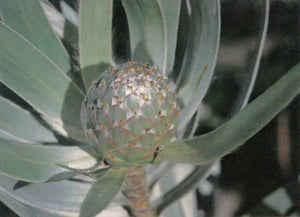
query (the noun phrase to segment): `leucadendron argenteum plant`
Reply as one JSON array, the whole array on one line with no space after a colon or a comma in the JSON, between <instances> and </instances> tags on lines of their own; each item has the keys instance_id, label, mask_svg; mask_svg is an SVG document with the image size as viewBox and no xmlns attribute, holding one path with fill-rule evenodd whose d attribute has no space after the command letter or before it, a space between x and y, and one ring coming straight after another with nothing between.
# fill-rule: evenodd
<instances>
[{"instance_id":1,"label":"leucadendron argenteum plant","mask_svg":"<svg viewBox=\"0 0 300 217\"><path fill-rule=\"evenodd\" d=\"M112 202L123 206L131 216L157 216L171 203L179 198L201 179L214 161L231 152L257 132L300 93L300 64L295 66L261 95L246 106L257 72L267 27L269 1L261 1L266 15L262 20L262 32L252 76L249 81L249 87L241 110L221 126L208 134L193 137L198 121L199 108L212 78L218 50L220 31L220 2L216 0L191 0L187 1L173 0L82 0L78 2L78 13L61 1L61 9L68 15L66 20L48 1L26 0L1 0L0 5L0 62L1 93L0 136L0 200L20 216L30 217L41 216L75 216L90 217L102 212L101 216L105 215L105 208ZM159 177L155 171L164 162L198 165L186 179L156 200L151 202L150 196L152 188Z\"/></svg>"}]
</instances>

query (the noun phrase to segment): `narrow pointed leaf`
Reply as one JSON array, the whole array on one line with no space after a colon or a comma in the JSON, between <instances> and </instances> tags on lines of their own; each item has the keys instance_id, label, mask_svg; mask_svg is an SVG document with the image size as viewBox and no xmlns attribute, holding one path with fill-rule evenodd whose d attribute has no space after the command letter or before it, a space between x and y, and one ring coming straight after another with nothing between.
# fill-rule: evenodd
<instances>
[{"instance_id":1,"label":"narrow pointed leaf","mask_svg":"<svg viewBox=\"0 0 300 217\"><path fill-rule=\"evenodd\" d=\"M90 0L88 1L80 1L79 12L79 49L80 61L82 72L83 81L86 88L88 88L93 80L99 76L107 67L113 63L112 60L112 14L113 0Z\"/></svg>"},{"instance_id":2,"label":"narrow pointed leaf","mask_svg":"<svg viewBox=\"0 0 300 217\"><path fill-rule=\"evenodd\" d=\"M39 49L50 59L59 67L66 73L70 70L70 66L69 57L61 42L54 33L43 11L39 1L33 0L11 0L7 1L0 1L0 10L2 18L4 23L9 26L29 41Z\"/></svg>"},{"instance_id":3,"label":"narrow pointed leaf","mask_svg":"<svg viewBox=\"0 0 300 217\"><path fill-rule=\"evenodd\" d=\"M112 168L103 176L95 183L92 186L82 204L80 212L80 217L89 217L94 216L98 213L100 212L107 206L120 190L126 175L127 171L127 169L123 168Z\"/></svg>"},{"instance_id":4,"label":"narrow pointed leaf","mask_svg":"<svg viewBox=\"0 0 300 217\"><path fill-rule=\"evenodd\" d=\"M184 163L199 164L217 159L233 151L261 129L278 113L290 103L300 92L300 62L290 70L290 71L247 106L226 123L212 132L192 139L176 142L165 148L163 159L179 163Z\"/></svg>"},{"instance_id":5,"label":"narrow pointed leaf","mask_svg":"<svg viewBox=\"0 0 300 217\"><path fill-rule=\"evenodd\" d=\"M140 1L130 0L123 0L122 3L124 7L126 13L129 26L130 41L131 47L131 56L134 61L143 61L155 65L164 73L166 72L167 62L167 38L165 22L162 9L161 2L157 0L144 0Z\"/></svg>"},{"instance_id":6,"label":"narrow pointed leaf","mask_svg":"<svg viewBox=\"0 0 300 217\"><path fill-rule=\"evenodd\" d=\"M46 128L42 126L39 122L32 117L28 111L26 111L10 101L0 96L1 111L0 116L0 129L1 129L17 137L23 138L30 141L54 143L58 140L54 137L53 133Z\"/></svg>"},{"instance_id":7,"label":"narrow pointed leaf","mask_svg":"<svg viewBox=\"0 0 300 217\"><path fill-rule=\"evenodd\" d=\"M177 39L177 43L175 57L175 61L172 76L174 76L175 79L176 77L176 91L177 91L183 87L180 83L185 83L187 82L183 82L184 78L188 78L188 76L183 76L183 72L179 78L178 79L179 73L180 75L182 65L188 44L189 40L190 24L191 26L189 8L190 2L188 1L181 0L180 11L178 27Z\"/></svg>"},{"instance_id":8,"label":"narrow pointed leaf","mask_svg":"<svg viewBox=\"0 0 300 217\"><path fill-rule=\"evenodd\" d=\"M162 12L164 24L165 34L165 41L167 49L166 60L166 69L165 71L166 75L170 75L172 73L173 65L174 67L175 54L177 38L177 34L179 22L179 18L181 2L180 0L159 0Z\"/></svg>"},{"instance_id":9,"label":"narrow pointed leaf","mask_svg":"<svg viewBox=\"0 0 300 217\"><path fill-rule=\"evenodd\" d=\"M41 145L33 143L27 143L19 141L9 140L0 138L0 162L0 173L5 174L9 176L17 178L24 181L35 182L43 182L47 181L56 175L61 173L69 171L58 164L62 164L71 167L82 160L85 161L89 156L88 154L77 147L68 147L46 146ZM90 167L95 162L90 156L91 159L90 164L86 168Z\"/></svg>"},{"instance_id":10,"label":"narrow pointed leaf","mask_svg":"<svg viewBox=\"0 0 300 217\"><path fill-rule=\"evenodd\" d=\"M79 88L71 81L61 69L38 49L16 32L2 23L0 23L0 37L2 41L0 44L0 80L17 94L24 99L38 111L43 114L46 120L59 132L84 141L84 135L82 131L79 115L83 94Z\"/></svg>"},{"instance_id":11,"label":"narrow pointed leaf","mask_svg":"<svg viewBox=\"0 0 300 217\"><path fill-rule=\"evenodd\" d=\"M189 79L184 87L178 92L185 105L188 105L182 112L179 123L179 129L182 129L194 115L206 93L213 76L219 45L220 31L220 4L219 0L205 0L201 1L195 0L191 0L191 10L192 8L191 22L189 39L186 52L180 74L179 79L182 79L187 76ZM206 64L208 67L203 74ZM180 80L178 85L181 85Z\"/></svg>"}]
</instances>

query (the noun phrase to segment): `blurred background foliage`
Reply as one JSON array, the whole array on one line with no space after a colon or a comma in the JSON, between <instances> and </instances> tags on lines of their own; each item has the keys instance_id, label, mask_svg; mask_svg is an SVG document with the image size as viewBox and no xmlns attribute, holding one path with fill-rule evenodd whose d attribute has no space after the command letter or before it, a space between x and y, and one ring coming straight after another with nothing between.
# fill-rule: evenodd
<instances>
[{"instance_id":1,"label":"blurred background foliage","mask_svg":"<svg viewBox=\"0 0 300 217\"><path fill-rule=\"evenodd\" d=\"M217 209L215 204L221 204L228 200L232 200L231 208L227 207L231 215L241 215L248 212L254 216L289 216L294 213L298 217L300 213L300 189L299 185L300 157L300 100L298 96L290 106L283 111L271 122L235 152L224 157L221 161L221 172L219 177L209 177L214 184L214 193L208 197L204 195L198 190L199 207L210 213ZM221 42L215 76L209 92L204 101L210 105L213 113L212 118L205 121L198 130L199 134L210 130L228 118L232 114L234 106L238 101L239 93L243 87L243 82L249 72L247 66L253 57L255 45L258 39L260 11L258 5L251 1L223 0L221 8L222 14ZM289 1L271 0L268 34L256 83L250 101L260 94L286 72L286 70L299 61L300 35L300 1Z\"/></svg>"},{"instance_id":2,"label":"blurred background foliage","mask_svg":"<svg viewBox=\"0 0 300 217\"><path fill-rule=\"evenodd\" d=\"M222 215L220 216L300 216L300 210L300 128L300 100L298 96L290 106L283 111L271 122L243 146L233 153L226 156L220 162L220 172L209 176L195 192L200 216ZM198 135L214 129L230 117L234 112L235 105L239 102L239 93L243 90L243 85L250 72L248 66L254 57L259 39L261 13L260 6L256 1L236 0L221 0L221 19L222 23L220 48L217 65L213 81L208 93L204 100L205 105L210 109L210 115L201 122L197 131ZM250 100L256 97L282 76L285 72L299 61L300 47L300 0L271 0L268 34L256 83ZM118 11L122 16L114 20L115 33L114 38L126 37L128 33L121 30L125 28L120 20L125 18L124 11ZM16 215L2 204L0 204L0 217L12 217ZM120 57L124 59L128 54L128 45L120 44L117 48ZM61 0L49 0L61 12ZM64 1L76 10L78 5L76 0Z\"/></svg>"}]
</instances>

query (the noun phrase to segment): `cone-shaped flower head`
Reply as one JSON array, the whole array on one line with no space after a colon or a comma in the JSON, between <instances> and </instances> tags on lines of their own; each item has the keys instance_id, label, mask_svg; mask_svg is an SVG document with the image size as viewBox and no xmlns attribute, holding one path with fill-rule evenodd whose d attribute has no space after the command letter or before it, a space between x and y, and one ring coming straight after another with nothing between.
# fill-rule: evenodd
<instances>
[{"instance_id":1,"label":"cone-shaped flower head","mask_svg":"<svg viewBox=\"0 0 300 217\"><path fill-rule=\"evenodd\" d=\"M81 115L81 119L88 142L94 150L97 153L112 165L126 167L156 162L163 151L164 145L170 144L175 138L178 117L180 112L177 105L175 96L167 85L168 81L156 68L143 63L129 62L124 64L111 67L104 72L98 80L94 81L87 93L82 105Z\"/></svg>"}]
</instances>

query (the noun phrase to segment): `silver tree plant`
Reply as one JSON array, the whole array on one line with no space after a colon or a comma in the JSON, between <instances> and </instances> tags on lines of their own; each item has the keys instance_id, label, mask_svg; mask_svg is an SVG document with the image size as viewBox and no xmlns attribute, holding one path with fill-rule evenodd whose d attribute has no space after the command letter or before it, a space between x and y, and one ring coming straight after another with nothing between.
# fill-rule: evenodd
<instances>
[{"instance_id":1,"label":"silver tree plant","mask_svg":"<svg viewBox=\"0 0 300 217\"><path fill-rule=\"evenodd\" d=\"M210 133L194 136L198 125L202 102L212 80L218 52L220 33L220 0L82 0L78 2L78 11L73 10L63 3L62 10L67 12L67 19L46 0L1 0L0 5L0 55L1 103L0 126L0 200L19 215L24 217L43 216L77 216L86 217L95 216L105 210L109 204L125 207L120 215L159 217L163 210L190 190L205 177L215 161L232 152L255 134L300 93L300 64L296 65L262 94L248 105L249 98L257 75L268 24L269 0L261 1L265 15L262 19L261 39L257 51L257 55L243 100L232 118ZM151 196L155 185L160 184L160 177L171 167L180 164L194 165L192 170L179 185L173 182L154 200ZM127 18L119 20L119 8L125 12ZM122 28L113 26L120 21ZM119 46L127 49L122 53Z\"/></svg>"}]
</instances>

